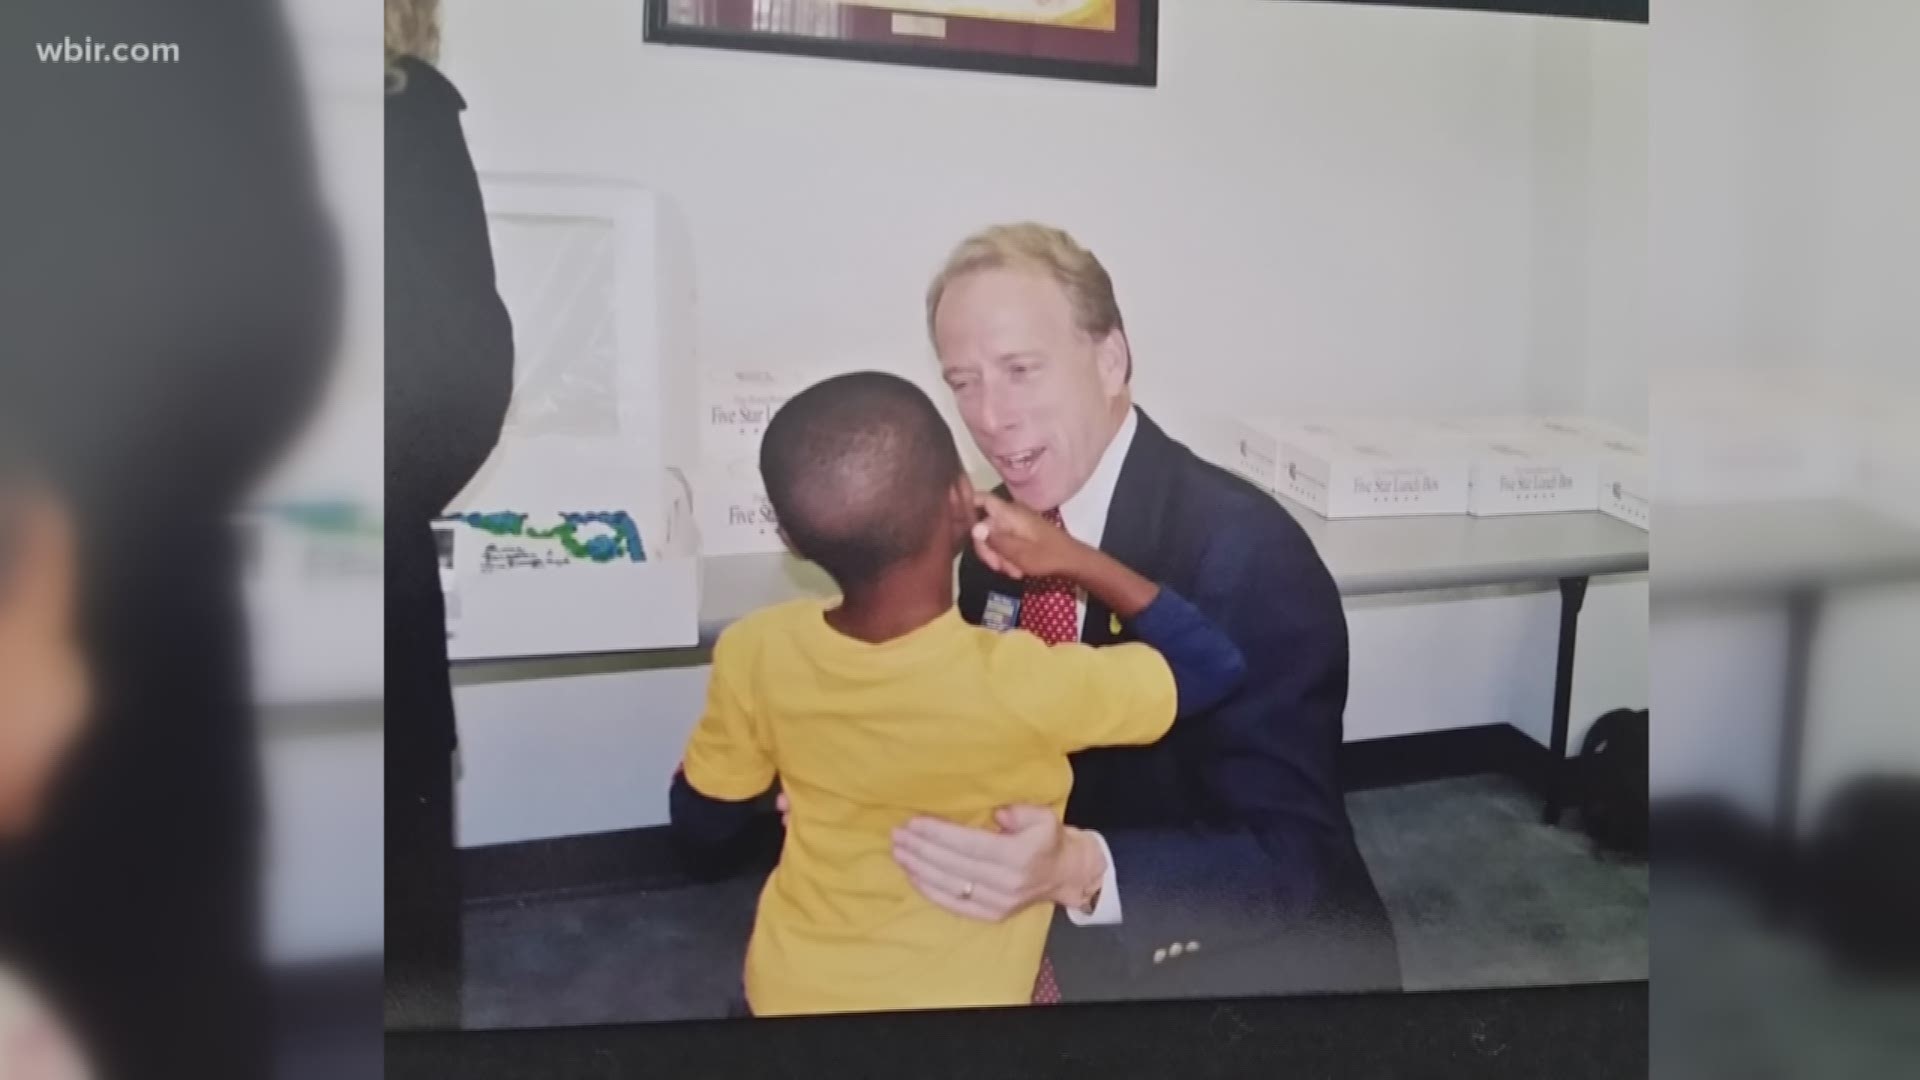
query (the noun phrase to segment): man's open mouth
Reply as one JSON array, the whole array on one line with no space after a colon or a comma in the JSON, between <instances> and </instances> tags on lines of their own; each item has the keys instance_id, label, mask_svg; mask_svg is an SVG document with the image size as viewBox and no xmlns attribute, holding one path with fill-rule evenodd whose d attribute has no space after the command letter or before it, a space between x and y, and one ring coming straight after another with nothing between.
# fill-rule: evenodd
<instances>
[{"instance_id":1,"label":"man's open mouth","mask_svg":"<svg viewBox=\"0 0 1920 1080\"><path fill-rule=\"evenodd\" d=\"M1044 452L1044 448L1007 455L996 455L995 462L1003 478L1010 483L1019 482L1030 478L1035 470L1038 460Z\"/></svg>"}]
</instances>

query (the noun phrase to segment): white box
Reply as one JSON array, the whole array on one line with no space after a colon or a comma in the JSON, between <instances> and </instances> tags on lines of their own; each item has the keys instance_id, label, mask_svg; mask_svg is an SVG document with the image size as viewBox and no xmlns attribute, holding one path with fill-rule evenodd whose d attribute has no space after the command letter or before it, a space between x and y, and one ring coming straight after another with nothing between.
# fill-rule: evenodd
<instances>
[{"instance_id":1,"label":"white box","mask_svg":"<svg viewBox=\"0 0 1920 1080\"><path fill-rule=\"evenodd\" d=\"M1654 398L1654 425L1660 433L1659 496L1662 502L1691 505L1717 505L1845 499L1859 492L1868 454L1865 435L1857 415L1826 407L1814 398L1800 406L1755 396L1734 384L1718 399L1702 391L1691 397Z\"/></svg>"},{"instance_id":2,"label":"white box","mask_svg":"<svg viewBox=\"0 0 1920 1080\"><path fill-rule=\"evenodd\" d=\"M1645 446L1642 437L1604 422L1581 417L1507 416L1431 421L1431 426L1445 437L1467 448L1475 463L1469 512L1481 516L1527 513L1589 511L1600 508L1602 474L1609 459L1623 457L1640 461L1644 472Z\"/></svg>"},{"instance_id":3,"label":"white box","mask_svg":"<svg viewBox=\"0 0 1920 1080\"><path fill-rule=\"evenodd\" d=\"M833 373L827 372L790 374L763 369L738 369L713 372L703 381L699 417L700 454L704 464L723 463L739 459L757 459L761 435L774 412L790 398Z\"/></svg>"},{"instance_id":4,"label":"white box","mask_svg":"<svg viewBox=\"0 0 1920 1080\"><path fill-rule=\"evenodd\" d=\"M480 177L499 290L512 319L515 349L513 398L499 444L465 490L446 508L454 564L441 575L449 604L449 655L455 661L692 646L698 639L698 572L684 483L674 471L694 459L696 376L686 330L692 321L691 274L672 238L666 208L655 194L626 183L586 177L487 174Z\"/></svg>"},{"instance_id":5,"label":"white box","mask_svg":"<svg viewBox=\"0 0 1920 1080\"><path fill-rule=\"evenodd\" d=\"M1538 436L1495 436L1465 440L1472 458L1468 512L1477 517L1524 513L1590 511L1597 508L1599 453L1590 447L1563 440Z\"/></svg>"},{"instance_id":6,"label":"white box","mask_svg":"<svg viewBox=\"0 0 1920 1080\"><path fill-rule=\"evenodd\" d=\"M1648 452L1647 436L1610 423L1590 418L1573 416L1549 416L1536 418L1534 422L1538 429L1549 434L1595 443L1602 450L1646 457Z\"/></svg>"},{"instance_id":7,"label":"white box","mask_svg":"<svg viewBox=\"0 0 1920 1080\"><path fill-rule=\"evenodd\" d=\"M1472 461L1468 512L1475 516L1503 516L1517 514L1592 511L1597 505L1597 459L1591 450L1564 445L1532 435L1491 435L1466 442Z\"/></svg>"},{"instance_id":8,"label":"white box","mask_svg":"<svg viewBox=\"0 0 1920 1080\"><path fill-rule=\"evenodd\" d=\"M1237 422L1231 464L1236 471L1272 493L1285 496L1330 519L1462 513L1467 509L1469 470L1467 458L1423 434L1416 425L1384 421L1322 421L1272 420Z\"/></svg>"},{"instance_id":9,"label":"white box","mask_svg":"<svg viewBox=\"0 0 1920 1080\"><path fill-rule=\"evenodd\" d=\"M1648 460L1644 455L1617 453L1602 456L1599 461L1599 495L1597 507L1601 512L1645 530L1650 528L1651 493Z\"/></svg>"},{"instance_id":10,"label":"white box","mask_svg":"<svg viewBox=\"0 0 1920 1080\"><path fill-rule=\"evenodd\" d=\"M703 556L779 553L786 550L777 533L777 522L755 459L738 458L725 462L710 462L703 467L696 482L694 496L695 514L699 529L700 549Z\"/></svg>"},{"instance_id":11,"label":"white box","mask_svg":"<svg viewBox=\"0 0 1920 1080\"><path fill-rule=\"evenodd\" d=\"M244 557L242 583L250 637L250 671L256 705L272 706L378 700L383 689L384 661L381 636L364 634L359 628L377 623L383 609L382 544L379 506L343 502L332 508L319 504L258 507L244 512L236 522Z\"/></svg>"},{"instance_id":12,"label":"white box","mask_svg":"<svg viewBox=\"0 0 1920 1080\"><path fill-rule=\"evenodd\" d=\"M445 518L435 526L450 535L452 570L442 576L449 607L448 646L451 660L479 660L688 647L698 643L699 561L661 529L650 532L638 523L645 515L616 510L579 512L555 510L475 512Z\"/></svg>"},{"instance_id":13,"label":"white box","mask_svg":"<svg viewBox=\"0 0 1920 1080\"><path fill-rule=\"evenodd\" d=\"M758 467L762 437L773 415L795 395L831 377L858 370L886 370L850 359L845 364L778 371L766 368L742 368L711 371L703 381L699 412L701 463L694 476L694 503L702 556L775 553L785 552ZM929 388L923 379L901 375L921 388L938 407L945 405L946 393Z\"/></svg>"},{"instance_id":14,"label":"white box","mask_svg":"<svg viewBox=\"0 0 1920 1080\"><path fill-rule=\"evenodd\" d=\"M1891 516L1913 528L1920 528L1920 408L1905 416L1891 415L1870 417L1867 423L1866 456L1862 472L1862 501L1874 510Z\"/></svg>"},{"instance_id":15,"label":"white box","mask_svg":"<svg viewBox=\"0 0 1920 1080\"><path fill-rule=\"evenodd\" d=\"M1596 508L1606 514L1643 529L1650 528L1651 485L1648 441L1644 435L1616 425L1586 417L1557 416L1540 418L1538 424L1545 430L1589 445L1598 452L1598 495Z\"/></svg>"}]
</instances>

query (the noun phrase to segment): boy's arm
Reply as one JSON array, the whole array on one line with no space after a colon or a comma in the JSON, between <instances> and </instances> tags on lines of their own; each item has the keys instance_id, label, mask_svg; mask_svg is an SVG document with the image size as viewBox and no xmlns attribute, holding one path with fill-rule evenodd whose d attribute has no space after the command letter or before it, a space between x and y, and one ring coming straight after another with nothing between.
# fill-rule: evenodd
<instances>
[{"instance_id":1,"label":"boy's arm","mask_svg":"<svg viewBox=\"0 0 1920 1080\"><path fill-rule=\"evenodd\" d=\"M1244 655L1224 630L1178 593L1163 587L1149 606L1128 622L1137 639L1158 651L1166 661L1174 677L1177 696L1176 717L1185 717L1211 709L1237 692L1244 682L1247 671Z\"/></svg>"},{"instance_id":2,"label":"boy's arm","mask_svg":"<svg viewBox=\"0 0 1920 1080\"><path fill-rule=\"evenodd\" d=\"M1176 592L1153 583L1100 550L1074 540L1075 550L1062 575L1074 580L1126 622L1140 640L1161 653L1172 672L1177 692L1177 716L1185 716L1211 708L1240 688L1246 672L1244 656L1228 635Z\"/></svg>"},{"instance_id":3,"label":"boy's arm","mask_svg":"<svg viewBox=\"0 0 1920 1080\"><path fill-rule=\"evenodd\" d=\"M1153 603L1135 617L1135 632L1143 637L1150 635L1168 649L1165 653L1144 641L1103 647L1074 643L1049 646L1031 634L1001 635L989 684L1006 694L1004 700L1056 749L1067 754L1094 747L1144 745L1162 738L1177 718L1212 707L1238 688L1246 672L1243 656L1226 636L1171 590L1159 589Z\"/></svg>"},{"instance_id":4,"label":"boy's arm","mask_svg":"<svg viewBox=\"0 0 1920 1080\"><path fill-rule=\"evenodd\" d=\"M684 845L704 853L715 853L732 848L745 838L750 828L766 817L758 797L740 801L725 800L703 795L689 783L683 769L676 769L669 792L670 818L675 837Z\"/></svg>"},{"instance_id":5,"label":"boy's arm","mask_svg":"<svg viewBox=\"0 0 1920 1080\"><path fill-rule=\"evenodd\" d=\"M706 707L691 736L683 762L672 782L669 801L672 826L676 837L689 847L706 850L725 846L738 839L744 826L755 817L753 803L771 787L775 778L775 764L746 695L739 687L740 641L731 630L716 641Z\"/></svg>"},{"instance_id":6,"label":"boy's arm","mask_svg":"<svg viewBox=\"0 0 1920 1080\"><path fill-rule=\"evenodd\" d=\"M1025 688L1021 707L1055 744L1070 752L1092 746L1145 744L1161 738L1176 717L1213 706L1237 689L1245 675L1245 658L1230 638L1189 603L1026 508L989 494L981 494L975 502L982 516L973 533L976 551L990 566L1013 577L1058 576L1074 581L1103 602L1147 644L1097 649L1064 645L1047 654L1016 644L1002 655L1010 669L1002 685Z\"/></svg>"},{"instance_id":7,"label":"boy's arm","mask_svg":"<svg viewBox=\"0 0 1920 1080\"><path fill-rule=\"evenodd\" d=\"M1105 604L1123 620L1131 621L1154 602L1160 587L1100 550L1070 537L1064 537L1067 555L1058 573L1073 581Z\"/></svg>"}]
</instances>

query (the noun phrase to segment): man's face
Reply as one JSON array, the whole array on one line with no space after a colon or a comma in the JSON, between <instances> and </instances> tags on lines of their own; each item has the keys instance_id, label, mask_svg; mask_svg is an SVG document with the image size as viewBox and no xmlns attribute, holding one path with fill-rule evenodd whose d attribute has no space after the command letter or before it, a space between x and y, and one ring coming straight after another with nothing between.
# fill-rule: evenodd
<instances>
[{"instance_id":1,"label":"man's face","mask_svg":"<svg viewBox=\"0 0 1920 1080\"><path fill-rule=\"evenodd\" d=\"M1066 292L1043 272L1021 268L980 270L949 283L937 309L932 333L942 372L975 443L992 464L1016 500L1039 512L1057 508L1085 484L1119 425L1129 401L1126 379L1127 350L1123 334L1117 331L1097 339L1077 327Z\"/></svg>"},{"instance_id":2,"label":"man's face","mask_svg":"<svg viewBox=\"0 0 1920 1080\"><path fill-rule=\"evenodd\" d=\"M8 567L0 568L0 838L31 827L58 766L82 725L87 705L87 687L74 627L74 574L69 527L58 509L46 503L34 503L19 512L17 543Z\"/></svg>"}]
</instances>

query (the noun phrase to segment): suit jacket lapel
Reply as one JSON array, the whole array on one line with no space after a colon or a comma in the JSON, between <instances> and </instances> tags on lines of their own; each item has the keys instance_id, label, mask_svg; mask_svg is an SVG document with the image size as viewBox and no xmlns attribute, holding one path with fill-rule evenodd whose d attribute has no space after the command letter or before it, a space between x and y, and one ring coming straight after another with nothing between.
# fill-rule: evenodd
<instances>
[{"instance_id":1,"label":"suit jacket lapel","mask_svg":"<svg viewBox=\"0 0 1920 1080\"><path fill-rule=\"evenodd\" d=\"M961 557L957 579L958 605L965 620L976 625L984 625L985 608L990 595L997 594L1010 598L1017 603L1023 596L1023 583L994 572L978 559L969 545ZM1003 498L1009 497L1003 484L994 493Z\"/></svg>"},{"instance_id":2,"label":"suit jacket lapel","mask_svg":"<svg viewBox=\"0 0 1920 1080\"><path fill-rule=\"evenodd\" d=\"M1175 445L1140 409L1136 433L1118 478L1104 529L1101 550L1142 575L1153 578L1161 561L1159 523L1164 517L1170 492L1168 478ZM1132 639L1123 628L1116 633L1113 612L1104 604L1089 597L1081 641L1098 646Z\"/></svg>"}]
</instances>

